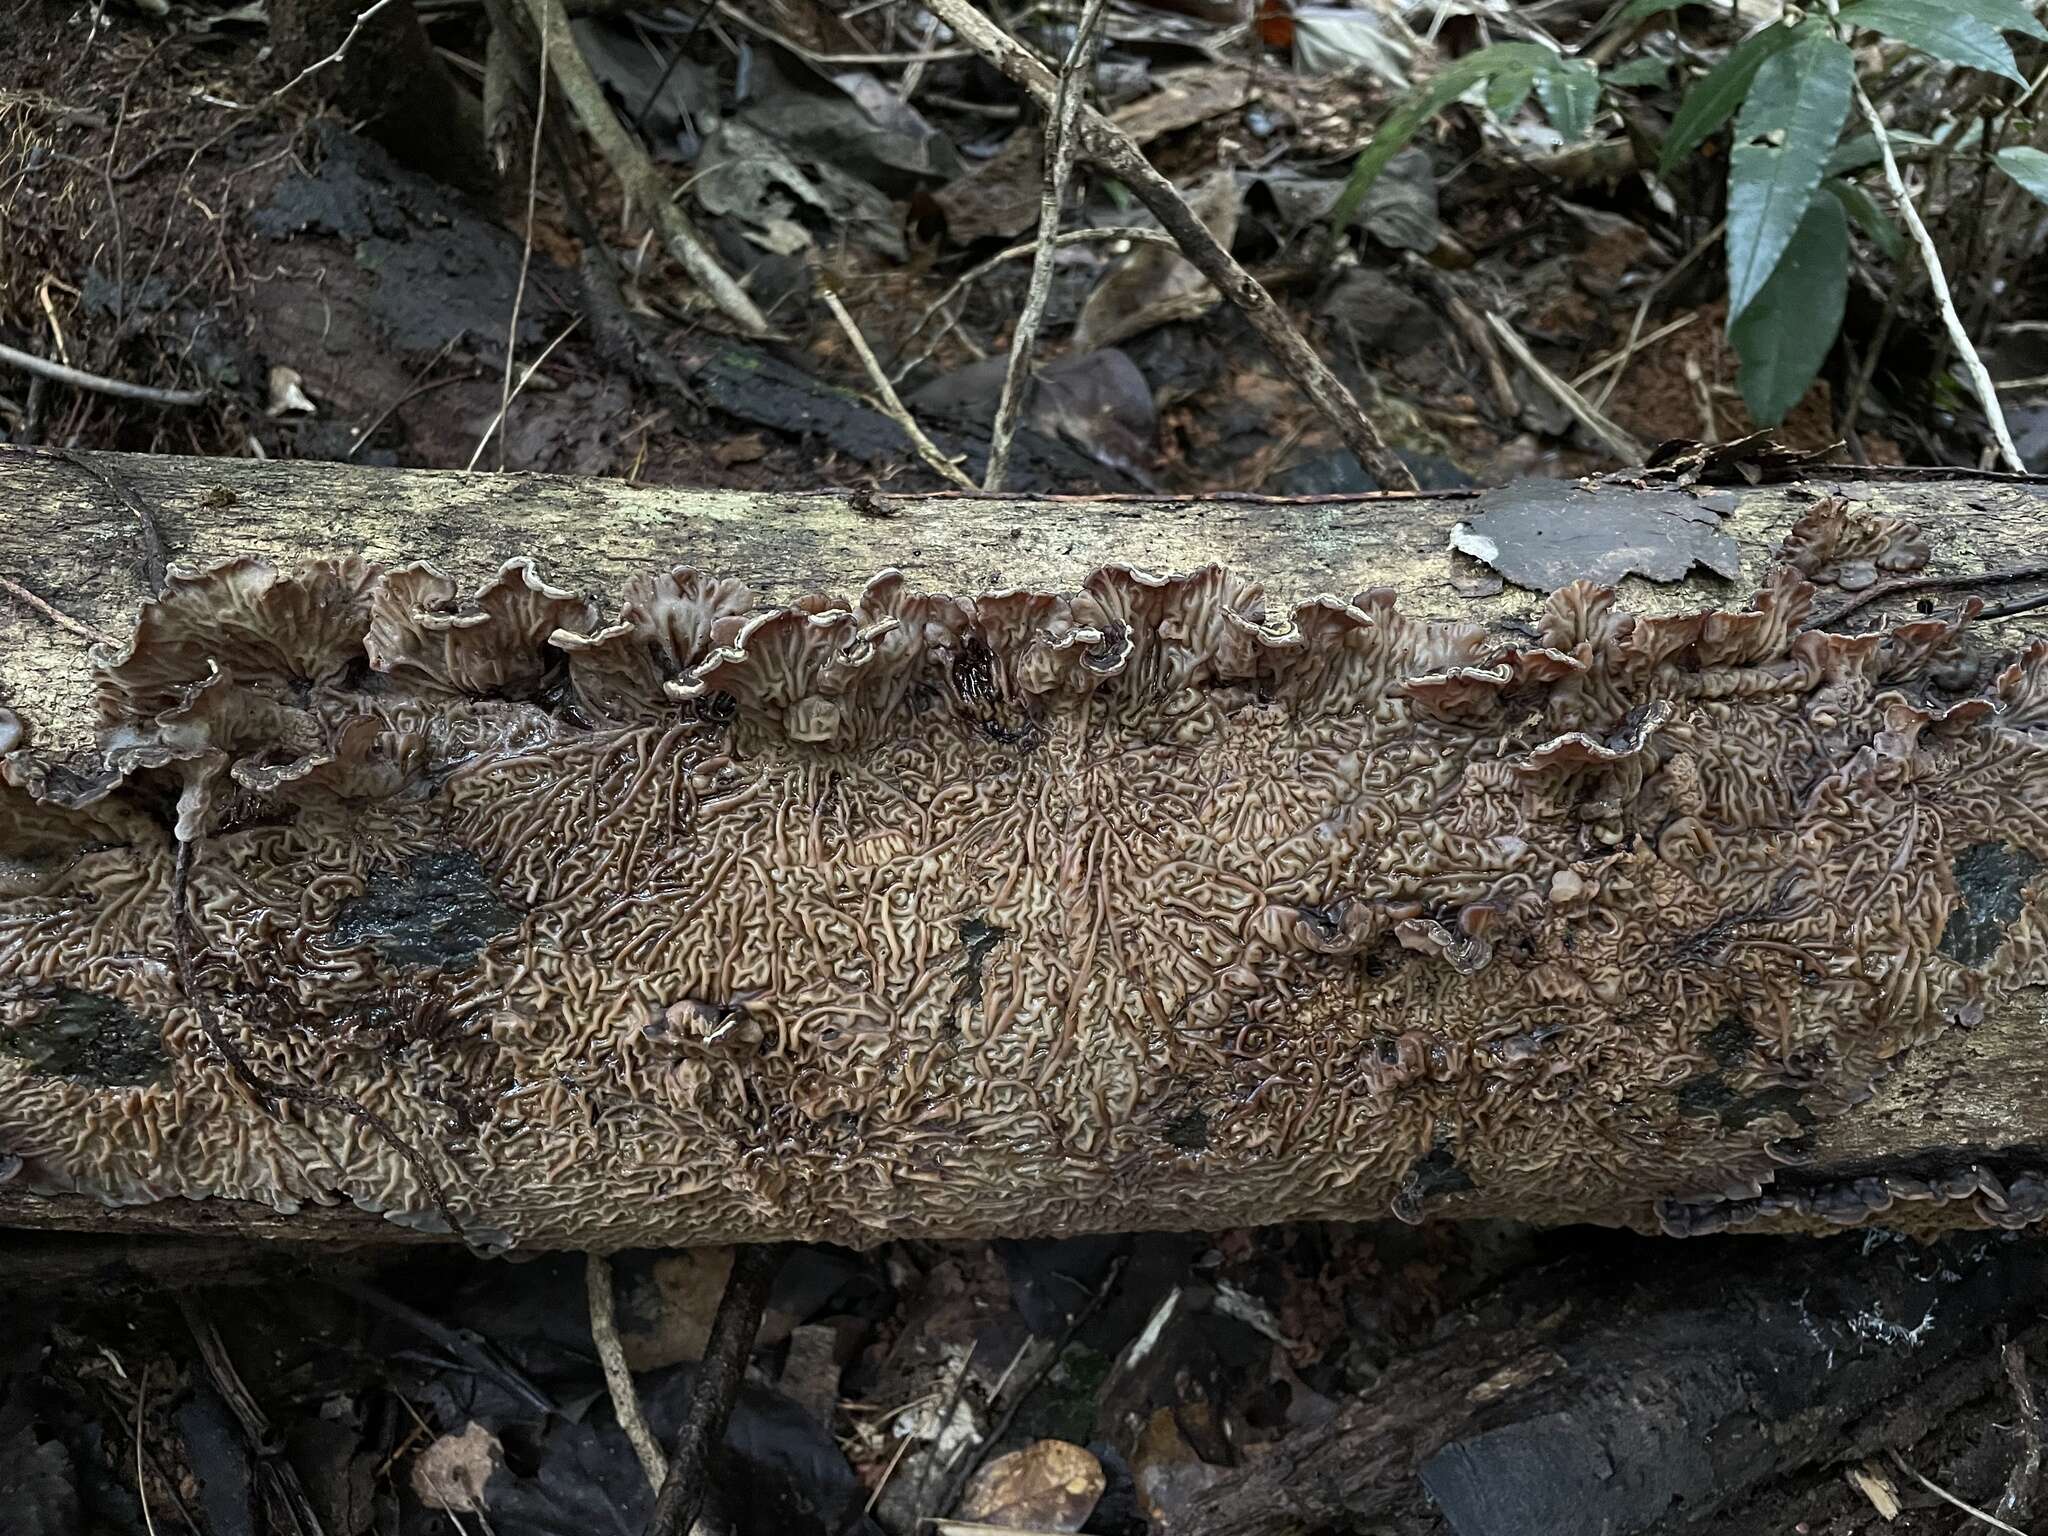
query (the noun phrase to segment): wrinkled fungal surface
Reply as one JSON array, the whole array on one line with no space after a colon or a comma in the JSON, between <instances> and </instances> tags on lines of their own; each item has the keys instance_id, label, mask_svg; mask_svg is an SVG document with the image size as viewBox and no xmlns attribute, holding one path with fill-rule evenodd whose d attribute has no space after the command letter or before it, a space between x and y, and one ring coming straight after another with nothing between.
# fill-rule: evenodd
<instances>
[{"instance_id":1,"label":"wrinkled fungal surface","mask_svg":"<svg viewBox=\"0 0 2048 1536\"><path fill-rule=\"evenodd\" d=\"M470 1232L536 1246L1040 1233L1386 1214L1628 1219L1686 1231L1748 1220L1812 1126L1858 1103L1891 1060L2048 976L2048 644L1987 664L1958 619L1928 618L1857 636L1803 629L1815 589L1788 564L1745 611L1634 618L1587 582L1553 593L1530 635L1407 617L1382 590L1269 612L1254 581L1214 567L1170 580L1108 567L1075 592L918 593L887 572L858 593L766 609L740 584L684 568L639 578L608 611L515 561L471 600L435 570L335 560L288 572L246 559L174 577L95 674L101 749L87 759L38 751L33 721L8 721L0 767L0 1148L25 1186L130 1203L178 1197L356 1205L428 1228L442 1219L417 1170L354 1115L320 1103L255 1104L206 1033L199 1002L258 1076L360 1100L420 1154ZM1822 1215L1949 1192L1949 1182L1801 1198ZM2033 1213L2048 1202L1986 1174L1952 1196ZM172 873L182 844L189 867L190 978L177 962Z\"/></svg>"}]
</instances>

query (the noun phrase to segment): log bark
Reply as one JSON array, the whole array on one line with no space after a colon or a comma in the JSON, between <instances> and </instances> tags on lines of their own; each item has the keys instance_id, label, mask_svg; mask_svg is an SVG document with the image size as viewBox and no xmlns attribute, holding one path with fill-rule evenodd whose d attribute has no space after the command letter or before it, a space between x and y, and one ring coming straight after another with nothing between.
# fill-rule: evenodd
<instances>
[{"instance_id":1,"label":"log bark","mask_svg":"<svg viewBox=\"0 0 2048 1536\"><path fill-rule=\"evenodd\" d=\"M44 605L0 599L0 701L21 723L0 784L0 1201L0 1221L120 1229L185 1225L359 1240L383 1222L537 1246L1046 1233L1322 1217L1506 1215L1701 1230L2033 1220L2048 1208L2042 988L2048 981L2048 647L2029 645L2023 573L2040 547L2041 491L2024 481L1909 478L1717 491L1737 575L1491 592L1447 539L1485 497L1168 501L701 493L562 479L0 451L0 573ZM1621 494L1556 488L1562 527L1582 534ZM1702 509L1667 487L1627 502L1696 525Z\"/></svg>"}]
</instances>

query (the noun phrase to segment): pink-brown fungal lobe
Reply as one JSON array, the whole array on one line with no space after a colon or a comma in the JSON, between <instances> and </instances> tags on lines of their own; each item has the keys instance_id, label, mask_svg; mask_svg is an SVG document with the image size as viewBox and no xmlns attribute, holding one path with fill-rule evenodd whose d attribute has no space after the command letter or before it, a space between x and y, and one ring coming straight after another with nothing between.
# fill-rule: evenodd
<instances>
[{"instance_id":1,"label":"pink-brown fungal lobe","mask_svg":"<svg viewBox=\"0 0 2048 1536\"><path fill-rule=\"evenodd\" d=\"M1803 1194L1774 1183L1808 1128L1862 1100L1889 1063L2048 972L2048 645L1987 664L1959 613L1856 636L1806 629L1818 580L1910 568L1912 537L1831 507L1810 514L1749 610L1639 619L1586 581L1553 593L1532 635L1409 617L1384 590L1269 611L1255 581L1216 567L1167 578L1111 566L1072 592L919 593L892 571L854 592L768 608L739 583L684 567L639 578L611 611L515 560L474 597L431 568L335 560L285 572L253 559L177 573L95 675L101 750L89 761L39 751L33 720L0 719L0 1137L19 1184L128 1204L183 1196L298 1206L345 1201L423 1226L441 1218L416 1169L357 1116L308 1102L265 1113L208 1040L200 1003L260 1077L359 1100L425 1158L465 1227L535 1247L1040 1233L1323 1217L1476 1215L1740 1226L1774 1201L1818 1221L1861 1219L1900 1200L1961 1200L2008 1224L2048 1210L2048 1184L1877 1177ZM187 849L193 990L177 964L172 874Z\"/></svg>"}]
</instances>

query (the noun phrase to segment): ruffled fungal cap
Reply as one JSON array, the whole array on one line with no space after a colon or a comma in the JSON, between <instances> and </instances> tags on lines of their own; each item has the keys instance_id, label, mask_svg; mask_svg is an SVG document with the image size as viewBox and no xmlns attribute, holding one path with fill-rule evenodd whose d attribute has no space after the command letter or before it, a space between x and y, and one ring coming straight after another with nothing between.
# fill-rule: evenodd
<instances>
[{"instance_id":1,"label":"ruffled fungal cap","mask_svg":"<svg viewBox=\"0 0 2048 1536\"><path fill-rule=\"evenodd\" d=\"M1922 530L1904 518L1878 516L1866 506L1835 495L1820 498L1794 525L1779 548L1779 559L1804 577L1852 592L1870 588L1883 576L1911 573L1925 567L1932 550Z\"/></svg>"}]
</instances>

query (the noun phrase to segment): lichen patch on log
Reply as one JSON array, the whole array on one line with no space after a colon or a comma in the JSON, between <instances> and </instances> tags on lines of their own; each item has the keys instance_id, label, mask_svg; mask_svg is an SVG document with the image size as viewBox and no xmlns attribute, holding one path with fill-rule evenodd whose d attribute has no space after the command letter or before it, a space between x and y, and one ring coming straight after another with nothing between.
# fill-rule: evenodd
<instances>
[{"instance_id":1,"label":"lichen patch on log","mask_svg":"<svg viewBox=\"0 0 2048 1536\"><path fill-rule=\"evenodd\" d=\"M144 1083L91 1082L0 1050L0 1146L31 1186L129 1202L218 1196L290 1208L344 1199L425 1226L438 1219L416 1170L357 1117L304 1103L267 1117L214 1052L175 965L171 874L187 846L197 988L256 1073L360 1100L429 1161L463 1222L536 1246L1011 1234L1396 1213L1653 1220L1685 1230L1758 1198L1812 1126L1854 1105L1899 1054L1982 1015L1987 995L2040 981L2048 950L2048 646L1987 670L1949 618L1854 637L1807 629L1814 588L1788 566L1742 611L1635 617L1583 581L1554 593L1528 635L1405 616L1386 591L1268 610L1255 581L1215 567L1168 579L1110 566L1073 592L920 593L886 572L859 592L764 608L742 584L681 567L634 581L613 617L516 560L472 600L432 568L327 560L287 573L252 559L175 575L121 650L97 662L98 754L44 753L23 721L0 762L0 1027L18 1029L55 995L91 995L157 1024L167 1071Z\"/></svg>"}]
</instances>

